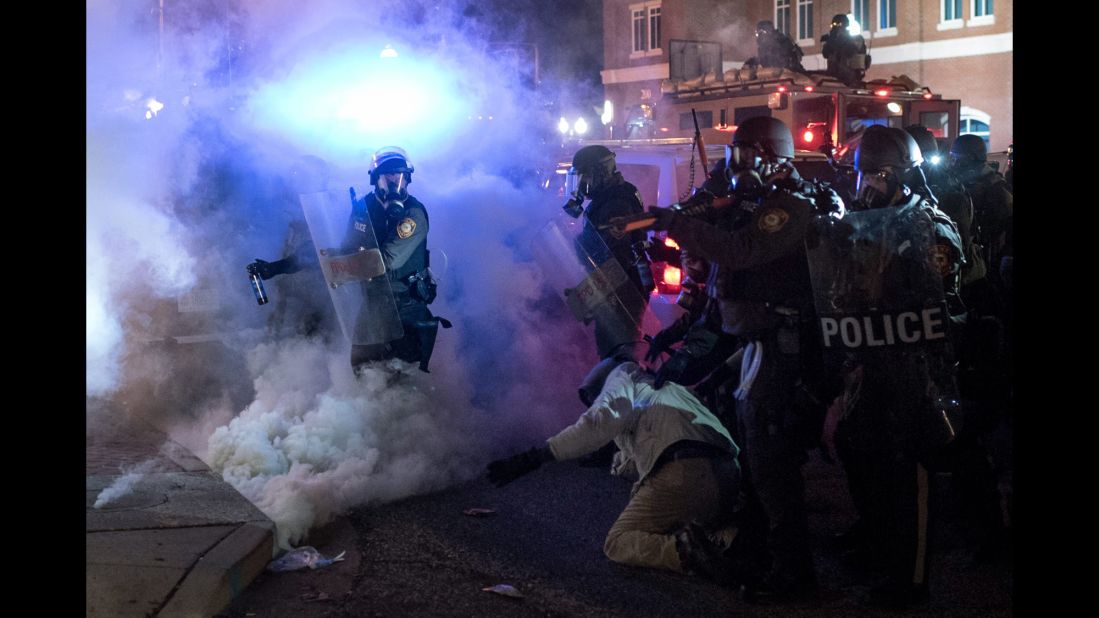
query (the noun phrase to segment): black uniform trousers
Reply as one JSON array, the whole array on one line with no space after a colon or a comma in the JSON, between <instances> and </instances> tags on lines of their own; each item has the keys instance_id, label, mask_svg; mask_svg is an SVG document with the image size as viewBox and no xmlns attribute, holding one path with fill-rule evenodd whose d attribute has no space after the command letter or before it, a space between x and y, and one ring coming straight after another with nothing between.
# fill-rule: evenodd
<instances>
[{"instance_id":1,"label":"black uniform trousers","mask_svg":"<svg viewBox=\"0 0 1099 618\"><path fill-rule=\"evenodd\" d=\"M918 357L910 357L894 363L878 362L864 364L865 372L858 399L847 418L840 422L836 431L836 446L847 475L849 489L855 506L869 533L868 547L874 563L882 566L887 585L901 589L927 586L930 542L929 474L924 463L941 448L941 424L937 423L934 410L926 398L928 377Z\"/></svg>"},{"instance_id":2,"label":"black uniform trousers","mask_svg":"<svg viewBox=\"0 0 1099 618\"><path fill-rule=\"evenodd\" d=\"M807 460L804 444L803 420L795 404L796 385L800 372L800 356L796 349L782 349L774 332L754 340L756 345L763 344L762 360L747 397L736 402L737 434L742 442L741 462L747 482L768 521L767 545L773 560L772 568L776 575L791 581L803 581L813 576L802 466ZM750 362L750 355L746 353L744 362Z\"/></svg>"},{"instance_id":3,"label":"black uniform trousers","mask_svg":"<svg viewBox=\"0 0 1099 618\"><path fill-rule=\"evenodd\" d=\"M396 295L397 306L404 333L400 339L384 343L365 345L352 345L351 354L351 366L357 371L367 362L398 358L409 363L418 363L424 360L425 353L430 355L430 350L425 351L424 331L427 327L423 324L434 319L426 304L407 293ZM434 331L431 335L433 345Z\"/></svg>"}]
</instances>

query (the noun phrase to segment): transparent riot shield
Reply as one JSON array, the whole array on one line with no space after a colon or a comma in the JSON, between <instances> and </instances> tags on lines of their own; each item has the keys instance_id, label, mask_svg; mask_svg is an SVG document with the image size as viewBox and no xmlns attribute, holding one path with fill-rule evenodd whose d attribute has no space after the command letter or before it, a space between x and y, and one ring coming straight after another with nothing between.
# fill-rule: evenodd
<instances>
[{"instance_id":1,"label":"transparent riot shield","mask_svg":"<svg viewBox=\"0 0 1099 618\"><path fill-rule=\"evenodd\" d=\"M618 347L635 343L641 339L642 324L658 323L655 317L649 316L646 300L593 226L585 221L562 217L545 224L532 243L532 252L548 282L563 295L566 303L574 317L586 324L595 322L598 352L601 357L608 355Z\"/></svg>"},{"instance_id":2,"label":"transparent riot shield","mask_svg":"<svg viewBox=\"0 0 1099 618\"><path fill-rule=\"evenodd\" d=\"M378 243L370 226L360 232L358 246L350 247L345 245L352 205L348 197L329 192L301 194L300 199L318 257L343 333L351 343L358 345L378 344L402 338L404 332Z\"/></svg>"},{"instance_id":3,"label":"transparent riot shield","mask_svg":"<svg viewBox=\"0 0 1099 618\"><path fill-rule=\"evenodd\" d=\"M854 420L865 425L866 448L874 448L874 440L909 440L919 447L936 448L953 438L958 406L954 357L949 334L950 319L936 260L934 225L927 214L912 206L849 212L841 219L821 220L807 247L810 274L826 360L834 367L857 368L860 382L854 390L863 401L849 400L852 409L864 408L863 418Z\"/></svg>"}]
</instances>

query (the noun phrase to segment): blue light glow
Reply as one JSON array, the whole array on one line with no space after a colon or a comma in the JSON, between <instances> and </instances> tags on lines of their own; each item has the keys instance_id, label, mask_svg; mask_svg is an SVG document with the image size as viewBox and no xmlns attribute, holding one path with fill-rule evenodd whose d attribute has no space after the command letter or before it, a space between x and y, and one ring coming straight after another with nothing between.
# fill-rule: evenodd
<instances>
[{"instance_id":1,"label":"blue light glow","mask_svg":"<svg viewBox=\"0 0 1099 618\"><path fill-rule=\"evenodd\" d=\"M385 144L396 143L413 153L467 129L469 112L474 106L461 87L461 75L457 68L431 58L419 57L411 50L396 57L380 58L378 50L383 46L364 43L318 54L296 64L283 80L268 84L250 98L248 108L257 126L282 136L308 152L336 159L356 158Z\"/></svg>"}]
</instances>

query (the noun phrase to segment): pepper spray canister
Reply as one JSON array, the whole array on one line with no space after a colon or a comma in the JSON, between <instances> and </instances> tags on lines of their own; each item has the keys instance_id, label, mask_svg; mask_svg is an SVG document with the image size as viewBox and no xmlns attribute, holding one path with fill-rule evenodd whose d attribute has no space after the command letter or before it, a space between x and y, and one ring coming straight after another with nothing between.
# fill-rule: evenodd
<instances>
[{"instance_id":1,"label":"pepper spray canister","mask_svg":"<svg viewBox=\"0 0 1099 618\"><path fill-rule=\"evenodd\" d=\"M252 290L256 298L258 305L265 305L269 300L262 281L258 273L257 264L253 263L246 267L249 277Z\"/></svg>"}]
</instances>

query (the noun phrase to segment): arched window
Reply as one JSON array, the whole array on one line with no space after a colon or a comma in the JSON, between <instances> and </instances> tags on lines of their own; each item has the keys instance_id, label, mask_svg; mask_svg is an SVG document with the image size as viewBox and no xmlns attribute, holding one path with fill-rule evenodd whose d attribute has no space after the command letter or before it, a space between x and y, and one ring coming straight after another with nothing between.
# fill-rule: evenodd
<instances>
[{"instance_id":1,"label":"arched window","mask_svg":"<svg viewBox=\"0 0 1099 618\"><path fill-rule=\"evenodd\" d=\"M959 134L973 134L982 138L985 142L987 147L989 146L990 126L990 115L980 110L963 106L960 111L960 119Z\"/></svg>"}]
</instances>

